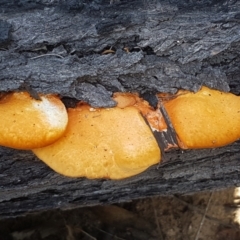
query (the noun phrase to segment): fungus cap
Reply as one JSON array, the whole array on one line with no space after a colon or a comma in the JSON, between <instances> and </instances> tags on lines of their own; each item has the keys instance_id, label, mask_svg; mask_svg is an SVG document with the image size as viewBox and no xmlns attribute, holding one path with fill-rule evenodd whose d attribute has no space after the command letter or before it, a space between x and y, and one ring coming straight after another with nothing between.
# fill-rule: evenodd
<instances>
[{"instance_id":1,"label":"fungus cap","mask_svg":"<svg viewBox=\"0 0 240 240\"><path fill-rule=\"evenodd\" d=\"M230 93L225 93L215 90L210 89L206 87L202 87L202 89L196 93L185 91L179 91L174 99L164 101L164 105L180 140L179 145L184 148L209 148L220 147L231 143L240 138L240 97L234 95Z\"/></svg>"},{"instance_id":2,"label":"fungus cap","mask_svg":"<svg viewBox=\"0 0 240 240\"><path fill-rule=\"evenodd\" d=\"M150 166L159 162L160 158L160 151L157 143L150 129L137 109L133 107L127 107L123 109L117 107L106 109L92 109L88 104L81 104L74 108L68 109L69 121L65 135L54 143L43 148L34 149L33 152L48 165L57 172L66 176L75 177L100 178L121 179L135 175L145 170Z\"/></svg>"},{"instance_id":3,"label":"fungus cap","mask_svg":"<svg viewBox=\"0 0 240 240\"><path fill-rule=\"evenodd\" d=\"M31 149L48 145L52 143L62 136L66 128L68 120L67 112L64 105L58 97L54 95L40 95L41 101L32 98L27 92L16 92L4 95L0 100L0 112L1 116L0 131L0 145L18 149Z\"/></svg>"}]
</instances>

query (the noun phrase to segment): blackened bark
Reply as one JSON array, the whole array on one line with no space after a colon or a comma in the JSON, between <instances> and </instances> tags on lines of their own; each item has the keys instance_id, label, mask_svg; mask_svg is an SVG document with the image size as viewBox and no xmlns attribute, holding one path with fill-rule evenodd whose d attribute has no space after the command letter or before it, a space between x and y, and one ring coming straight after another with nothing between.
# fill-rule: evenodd
<instances>
[{"instance_id":1,"label":"blackened bark","mask_svg":"<svg viewBox=\"0 0 240 240\"><path fill-rule=\"evenodd\" d=\"M112 107L115 103L111 99L112 93L118 91L130 91L145 94L160 92L175 92L181 88L196 91L203 85L225 91L230 91L236 94L240 92L240 1L218 0L189 1L185 0L120 1L88 0L46 0L32 1L0 0L0 91L6 91L24 89L27 85L38 92L57 93L64 97L80 99L88 102L93 106ZM0 148L0 217L14 216L33 211L62 207L67 208L125 201L136 198L162 194L187 193L239 185L239 171L240 141L223 148L208 150L186 151L173 151L166 154L170 162L159 167L154 166L144 173L132 178L121 181L77 179L67 178L54 173L30 152L13 150L5 148ZM114 54L103 54L105 50L114 50Z\"/></svg>"}]
</instances>

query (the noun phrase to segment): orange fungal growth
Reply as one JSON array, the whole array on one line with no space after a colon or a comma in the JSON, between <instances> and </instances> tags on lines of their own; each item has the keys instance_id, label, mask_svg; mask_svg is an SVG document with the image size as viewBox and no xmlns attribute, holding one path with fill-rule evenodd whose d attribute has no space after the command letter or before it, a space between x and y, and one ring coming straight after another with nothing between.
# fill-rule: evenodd
<instances>
[{"instance_id":1,"label":"orange fungal growth","mask_svg":"<svg viewBox=\"0 0 240 240\"><path fill-rule=\"evenodd\" d=\"M225 93L215 90L210 89L206 87L202 87L200 91L196 93L185 91L179 91L175 98L168 98L171 100L163 100L164 106L169 116L180 141L179 145L184 148L194 149L205 148L211 148L220 147L231 143L240 138L240 98L230 93ZM163 96L159 95L160 99Z\"/></svg>"},{"instance_id":2,"label":"orange fungal growth","mask_svg":"<svg viewBox=\"0 0 240 240\"><path fill-rule=\"evenodd\" d=\"M149 124L153 131L154 130L159 131L163 131L167 129L167 126L163 117L159 109L156 110L151 107L148 102L139 97L137 94L129 93L118 93L120 92L113 94L113 99L117 102L117 106L121 108L124 108L128 106L132 106L138 109L144 117L145 117Z\"/></svg>"},{"instance_id":3,"label":"orange fungal growth","mask_svg":"<svg viewBox=\"0 0 240 240\"><path fill-rule=\"evenodd\" d=\"M87 103L80 103L77 107L68 109L69 122L65 133L62 137L54 143L46 147L33 149L33 152L48 165L57 172L70 177L104 178L117 179L121 179L132 176L144 171L150 166L159 162L160 158L160 150L151 130L142 117L138 110L132 106L124 106L112 108L99 109L91 108Z\"/></svg>"},{"instance_id":4,"label":"orange fungal growth","mask_svg":"<svg viewBox=\"0 0 240 240\"><path fill-rule=\"evenodd\" d=\"M35 100L26 92L16 92L2 95L0 102L0 112L1 116L0 131L0 145L18 149L31 149L45 146L52 143L62 136L66 128L68 120L67 112L64 105L58 97L54 95L40 95L41 100Z\"/></svg>"}]
</instances>

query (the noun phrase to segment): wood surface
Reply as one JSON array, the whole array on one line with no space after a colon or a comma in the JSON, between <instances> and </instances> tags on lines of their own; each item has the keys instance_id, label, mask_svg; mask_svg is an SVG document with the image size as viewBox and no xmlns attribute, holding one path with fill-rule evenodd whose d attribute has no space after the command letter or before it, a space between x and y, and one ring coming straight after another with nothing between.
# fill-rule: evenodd
<instances>
[{"instance_id":1,"label":"wood surface","mask_svg":"<svg viewBox=\"0 0 240 240\"><path fill-rule=\"evenodd\" d=\"M37 1L17 0L0 0L0 91L8 91L30 89L34 91L48 93L57 93L66 99L75 99L87 101L94 107L111 107L116 104L111 98L112 92L123 91L137 92L151 97L155 92L175 92L179 89L186 89L196 91L203 85L236 94L240 93L240 1L210 0L197 1L179 0L119 1L91 0L41 0ZM22 215L30 212L58 208L71 208L128 201L149 196L191 193L206 190L215 190L226 187L240 185L239 171L240 141L225 147L216 149L183 151L179 150L166 153L168 162L159 166L154 166L142 174L122 181L75 179L67 178L55 173L34 156L31 152L0 147L0 218ZM104 54L104 50L114 50L113 54Z\"/></svg>"}]
</instances>

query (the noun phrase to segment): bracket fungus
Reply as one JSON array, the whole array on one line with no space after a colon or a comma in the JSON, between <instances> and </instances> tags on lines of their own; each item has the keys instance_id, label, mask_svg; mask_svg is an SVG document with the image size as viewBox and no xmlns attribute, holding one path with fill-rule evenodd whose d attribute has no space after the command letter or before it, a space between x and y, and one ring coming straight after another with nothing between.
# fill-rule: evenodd
<instances>
[{"instance_id":1,"label":"bracket fungus","mask_svg":"<svg viewBox=\"0 0 240 240\"><path fill-rule=\"evenodd\" d=\"M18 149L31 149L41 147L43 147L52 143L62 136L67 126L68 118L66 110L64 105L58 97L54 95L40 95L41 100L34 99L26 92L16 92L14 93L9 93L1 95L0 104L1 123L0 126L0 145Z\"/></svg>"},{"instance_id":2,"label":"bracket fungus","mask_svg":"<svg viewBox=\"0 0 240 240\"><path fill-rule=\"evenodd\" d=\"M232 143L240 138L240 97L237 96L230 93L225 93L202 86L201 90L196 93L185 91L180 91L171 99L167 99L163 100L163 104L167 112L179 139L179 147L187 149L211 148L220 147ZM161 100L162 96L160 93L159 97Z\"/></svg>"},{"instance_id":3,"label":"bracket fungus","mask_svg":"<svg viewBox=\"0 0 240 240\"><path fill-rule=\"evenodd\" d=\"M77 107L68 109L68 124L63 136L50 145L43 147L37 147L33 149L34 153L55 171L69 177L105 178L116 179L121 179L135 175L142 172L152 165L157 164L163 157L164 151L178 147L184 149L188 149L211 148L220 147L233 142L240 138L240 97L234 95L230 93L225 93L204 87L200 91L196 93L180 90L177 94L169 96L165 94L157 94L159 101L157 109L152 108L147 101L140 98L137 94L127 93L115 93L113 99L117 102L117 106L113 108L92 108L86 103L80 102Z\"/></svg>"},{"instance_id":4,"label":"bracket fungus","mask_svg":"<svg viewBox=\"0 0 240 240\"><path fill-rule=\"evenodd\" d=\"M75 108L69 108L68 111L69 122L64 136L52 144L43 148L33 149L33 152L48 165L57 172L66 176L75 177L100 178L121 179L135 175L145 170L150 166L159 162L160 158L160 150L151 130L140 113L138 109L132 106L127 106L123 108L118 107L102 109L104 108L94 109L86 103L81 103Z\"/></svg>"}]
</instances>

